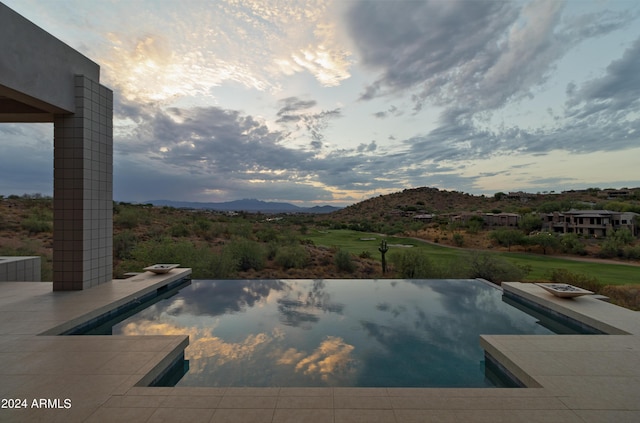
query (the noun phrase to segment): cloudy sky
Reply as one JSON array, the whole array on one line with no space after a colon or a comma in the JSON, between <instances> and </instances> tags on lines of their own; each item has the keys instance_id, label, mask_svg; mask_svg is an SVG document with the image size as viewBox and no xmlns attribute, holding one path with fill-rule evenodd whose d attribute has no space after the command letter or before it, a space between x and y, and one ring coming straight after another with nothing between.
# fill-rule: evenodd
<instances>
[{"instance_id":1,"label":"cloudy sky","mask_svg":"<svg viewBox=\"0 0 640 423\"><path fill-rule=\"evenodd\" d=\"M127 201L166 199L194 201L226 201L247 198L290 202L300 205L349 204L378 195L421 185L478 194L520 190L533 192L593 187L640 187L640 3L635 0L513 1L453 0L418 1L364 0L298 0L132 1L2 0L7 5L101 65L101 82L114 90L114 200ZM52 193L52 124L0 124L0 194Z\"/></svg>"}]
</instances>

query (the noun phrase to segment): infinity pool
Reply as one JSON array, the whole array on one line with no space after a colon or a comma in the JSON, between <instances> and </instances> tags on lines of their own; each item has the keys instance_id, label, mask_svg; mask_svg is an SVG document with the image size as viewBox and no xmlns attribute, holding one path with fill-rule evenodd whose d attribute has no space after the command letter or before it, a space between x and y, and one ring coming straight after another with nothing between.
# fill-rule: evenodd
<instances>
[{"instance_id":1,"label":"infinity pool","mask_svg":"<svg viewBox=\"0 0 640 423\"><path fill-rule=\"evenodd\" d=\"M156 303L112 328L113 335L189 334L191 343L184 353L189 369L176 386L237 387L241 386L264 387L332 386L353 387L474 387L503 386L485 367L484 353L479 344L479 334L553 334L534 318L502 301L502 291L491 284L478 280L196 280L173 296Z\"/></svg>"}]
</instances>

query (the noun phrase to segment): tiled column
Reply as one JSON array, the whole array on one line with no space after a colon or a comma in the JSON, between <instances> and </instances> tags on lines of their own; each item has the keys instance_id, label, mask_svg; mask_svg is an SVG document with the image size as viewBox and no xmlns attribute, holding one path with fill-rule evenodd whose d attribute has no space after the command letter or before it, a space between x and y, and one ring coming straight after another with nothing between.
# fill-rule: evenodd
<instances>
[{"instance_id":1,"label":"tiled column","mask_svg":"<svg viewBox=\"0 0 640 423\"><path fill-rule=\"evenodd\" d=\"M56 115L54 121L54 207L53 290L78 290L84 289L112 280L112 210L113 128L112 124L113 110L113 94L111 90L81 75L76 75L75 80L76 113L69 115Z\"/></svg>"}]
</instances>

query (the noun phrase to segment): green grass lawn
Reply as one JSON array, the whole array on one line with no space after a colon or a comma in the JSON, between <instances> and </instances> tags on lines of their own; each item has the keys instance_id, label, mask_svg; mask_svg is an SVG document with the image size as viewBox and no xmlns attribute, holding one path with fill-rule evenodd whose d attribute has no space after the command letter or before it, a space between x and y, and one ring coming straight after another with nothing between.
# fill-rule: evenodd
<instances>
[{"instance_id":1,"label":"green grass lawn","mask_svg":"<svg viewBox=\"0 0 640 423\"><path fill-rule=\"evenodd\" d=\"M356 255L366 251L370 253L372 258L380 260L381 256L378 248L382 239L386 239L390 248L388 254L406 248L393 245L411 245L425 252L436 263L446 267L468 252L462 250L435 245L409 238L395 237L388 237L349 230L329 230L323 231L313 230L304 236L314 241L315 244L330 247L338 247ZM640 284L640 267L621 264L592 263L569 260L555 257L520 253L501 253L495 253L519 265L530 266L532 270L524 280L548 280L550 274L553 269L563 268L575 273L581 273L595 278L604 285L615 285Z\"/></svg>"}]
</instances>

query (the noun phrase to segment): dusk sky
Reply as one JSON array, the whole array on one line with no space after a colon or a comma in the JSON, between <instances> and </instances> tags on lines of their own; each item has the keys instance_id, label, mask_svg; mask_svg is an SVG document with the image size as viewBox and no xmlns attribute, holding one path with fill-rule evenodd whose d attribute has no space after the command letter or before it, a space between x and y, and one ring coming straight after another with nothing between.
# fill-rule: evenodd
<instances>
[{"instance_id":1,"label":"dusk sky","mask_svg":"<svg viewBox=\"0 0 640 423\"><path fill-rule=\"evenodd\" d=\"M515 1L449 0L424 1L348 0L307 1L217 0L208 1L2 0L6 5L101 65L101 83L114 90L114 201L141 201L161 199L220 202L247 198L307 205L347 205L378 195L421 186L491 195L499 191L555 191L593 187L640 187L640 3L636 0ZM42 193L53 194L53 124L0 124L0 194Z\"/></svg>"}]
</instances>

